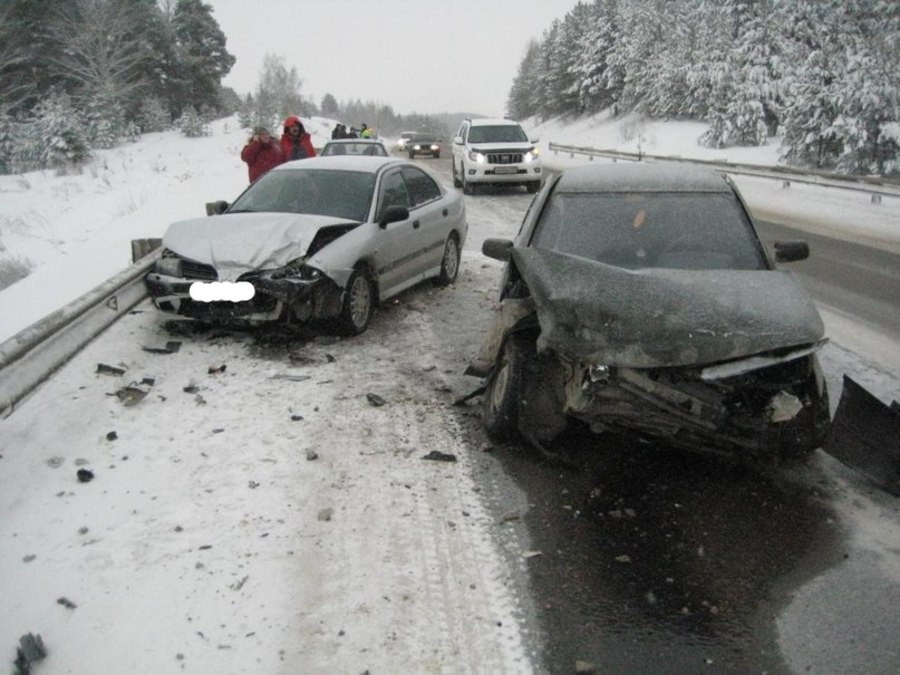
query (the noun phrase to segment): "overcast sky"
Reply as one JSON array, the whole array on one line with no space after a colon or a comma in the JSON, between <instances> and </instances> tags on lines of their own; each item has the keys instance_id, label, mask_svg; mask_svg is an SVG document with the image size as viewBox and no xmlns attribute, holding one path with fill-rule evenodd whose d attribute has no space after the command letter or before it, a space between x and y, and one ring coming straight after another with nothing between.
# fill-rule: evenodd
<instances>
[{"instance_id":1,"label":"overcast sky","mask_svg":"<svg viewBox=\"0 0 900 675\"><path fill-rule=\"evenodd\" d=\"M579 0L311 0L206 0L227 39L227 48L238 60L223 83L243 95L256 88L264 55L271 53L284 57L288 67L295 67L303 82L302 94L318 103L329 92L340 102L357 99L390 105L397 114L453 112L465 112L494 116L503 115L508 93L530 39L540 39L555 18L561 19Z\"/></svg>"}]
</instances>

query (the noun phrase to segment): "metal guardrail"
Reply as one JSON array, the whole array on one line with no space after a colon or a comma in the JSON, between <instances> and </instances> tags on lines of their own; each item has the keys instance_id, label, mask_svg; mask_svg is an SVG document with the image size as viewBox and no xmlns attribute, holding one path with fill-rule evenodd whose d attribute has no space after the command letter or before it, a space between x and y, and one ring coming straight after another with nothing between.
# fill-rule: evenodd
<instances>
[{"instance_id":1,"label":"metal guardrail","mask_svg":"<svg viewBox=\"0 0 900 675\"><path fill-rule=\"evenodd\" d=\"M881 196L900 197L900 181L882 177L854 176L798 169L791 167L755 165L686 158L678 156L662 156L639 153L629 153L613 150L564 145L550 142L548 146L557 156L561 152L568 153L573 157L577 154L592 157L603 157L615 160L659 162L679 162L706 166L727 173L782 180L786 187L791 182L811 184L871 193L871 202L881 203Z\"/></svg>"},{"instance_id":2,"label":"metal guardrail","mask_svg":"<svg viewBox=\"0 0 900 675\"><path fill-rule=\"evenodd\" d=\"M0 344L0 418L9 415L16 404L106 328L148 296L142 278L160 255L160 249L142 258L124 270L62 308L52 313Z\"/></svg>"}]
</instances>

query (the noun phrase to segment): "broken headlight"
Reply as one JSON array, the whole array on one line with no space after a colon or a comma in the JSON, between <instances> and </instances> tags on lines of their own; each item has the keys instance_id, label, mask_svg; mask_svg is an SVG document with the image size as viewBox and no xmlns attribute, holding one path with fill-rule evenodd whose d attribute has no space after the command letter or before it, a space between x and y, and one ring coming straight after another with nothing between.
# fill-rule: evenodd
<instances>
[{"instance_id":1,"label":"broken headlight","mask_svg":"<svg viewBox=\"0 0 900 675\"><path fill-rule=\"evenodd\" d=\"M322 272L318 269L308 265L302 260L296 260L281 268L272 272L269 276L273 279L277 279L294 278L306 281L314 281L323 277Z\"/></svg>"},{"instance_id":2,"label":"broken headlight","mask_svg":"<svg viewBox=\"0 0 900 675\"><path fill-rule=\"evenodd\" d=\"M158 273L165 276L178 277L182 277L182 260L170 251L166 250L160 259L156 261L154 269Z\"/></svg>"}]
</instances>

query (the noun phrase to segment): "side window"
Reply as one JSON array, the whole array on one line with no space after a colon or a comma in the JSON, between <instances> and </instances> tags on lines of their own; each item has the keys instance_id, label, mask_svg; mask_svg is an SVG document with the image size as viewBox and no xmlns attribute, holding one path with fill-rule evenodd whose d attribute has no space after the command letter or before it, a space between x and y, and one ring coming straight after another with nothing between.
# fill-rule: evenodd
<instances>
[{"instance_id":1,"label":"side window","mask_svg":"<svg viewBox=\"0 0 900 675\"><path fill-rule=\"evenodd\" d=\"M402 171L413 207L416 207L439 198L441 195L440 189L435 181L421 170L409 167L404 167Z\"/></svg>"},{"instance_id":2,"label":"side window","mask_svg":"<svg viewBox=\"0 0 900 675\"><path fill-rule=\"evenodd\" d=\"M466 137L467 135L468 125L464 121L461 125L457 133L457 136L461 137L463 143L465 143L467 139Z\"/></svg>"},{"instance_id":3,"label":"side window","mask_svg":"<svg viewBox=\"0 0 900 675\"><path fill-rule=\"evenodd\" d=\"M381 185L380 203L378 215L379 220L389 206L402 206L408 208L412 206L406 183L399 171L396 171L386 176Z\"/></svg>"}]
</instances>

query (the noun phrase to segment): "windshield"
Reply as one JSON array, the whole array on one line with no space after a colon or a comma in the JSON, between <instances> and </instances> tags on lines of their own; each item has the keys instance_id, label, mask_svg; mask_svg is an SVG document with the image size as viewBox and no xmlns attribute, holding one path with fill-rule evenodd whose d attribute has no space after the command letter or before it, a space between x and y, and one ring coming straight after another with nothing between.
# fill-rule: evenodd
<instances>
[{"instance_id":1,"label":"windshield","mask_svg":"<svg viewBox=\"0 0 900 675\"><path fill-rule=\"evenodd\" d=\"M758 240L736 197L727 193L561 193L553 196L541 214L532 242L533 246L581 257L629 269L657 268L680 269L734 269L749 270L766 269L766 263Z\"/></svg>"},{"instance_id":2,"label":"windshield","mask_svg":"<svg viewBox=\"0 0 900 675\"><path fill-rule=\"evenodd\" d=\"M226 213L247 212L269 212L328 215L358 222L365 222L373 196L374 174L363 172L296 169L270 171L251 186L233 203Z\"/></svg>"},{"instance_id":3,"label":"windshield","mask_svg":"<svg viewBox=\"0 0 900 675\"><path fill-rule=\"evenodd\" d=\"M528 137L520 126L509 124L511 125L479 126L472 126L469 131L468 142L473 143L492 143L515 142L528 142Z\"/></svg>"}]
</instances>

